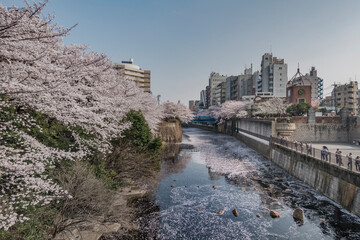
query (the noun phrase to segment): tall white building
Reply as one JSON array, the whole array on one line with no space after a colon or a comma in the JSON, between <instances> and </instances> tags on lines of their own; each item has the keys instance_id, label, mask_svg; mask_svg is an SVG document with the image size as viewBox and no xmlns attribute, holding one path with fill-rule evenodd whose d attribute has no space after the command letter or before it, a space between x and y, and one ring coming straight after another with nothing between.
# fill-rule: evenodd
<instances>
[{"instance_id":1,"label":"tall white building","mask_svg":"<svg viewBox=\"0 0 360 240\"><path fill-rule=\"evenodd\" d=\"M216 87L221 83L226 81L227 76L225 75L221 75L218 73L213 72L210 74L209 81L209 101L210 99L209 103L211 107L211 105L216 105L216 101L215 97Z\"/></svg>"},{"instance_id":2,"label":"tall white building","mask_svg":"<svg viewBox=\"0 0 360 240\"><path fill-rule=\"evenodd\" d=\"M284 63L284 59L280 59L273 57L271 53L266 53L262 56L261 69L261 75L257 82L257 92L270 93L274 97L286 97L286 85L288 80L287 69L287 64Z\"/></svg>"}]
</instances>

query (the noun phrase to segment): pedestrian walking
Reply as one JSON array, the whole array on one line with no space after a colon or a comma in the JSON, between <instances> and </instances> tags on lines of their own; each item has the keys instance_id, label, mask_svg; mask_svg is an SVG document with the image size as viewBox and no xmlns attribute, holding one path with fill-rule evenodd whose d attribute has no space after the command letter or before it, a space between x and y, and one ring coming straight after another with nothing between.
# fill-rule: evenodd
<instances>
[{"instance_id":1,"label":"pedestrian walking","mask_svg":"<svg viewBox=\"0 0 360 240\"><path fill-rule=\"evenodd\" d=\"M298 144L296 140L295 139L294 144L296 150L297 152L297 148Z\"/></svg>"},{"instance_id":2,"label":"pedestrian walking","mask_svg":"<svg viewBox=\"0 0 360 240\"><path fill-rule=\"evenodd\" d=\"M302 142L300 142L300 146L301 152L302 154L303 152L304 147Z\"/></svg>"},{"instance_id":3,"label":"pedestrian walking","mask_svg":"<svg viewBox=\"0 0 360 240\"><path fill-rule=\"evenodd\" d=\"M344 165L342 161L342 153L343 152L339 151L339 167L343 166Z\"/></svg>"},{"instance_id":4,"label":"pedestrian walking","mask_svg":"<svg viewBox=\"0 0 360 240\"><path fill-rule=\"evenodd\" d=\"M311 155L312 153L312 144L310 143L307 144L308 147L307 151L309 152L307 153Z\"/></svg>"},{"instance_id":5,"label":"pedestrian walking","mask_svg":"<svg viewBox=\"0 0 360 240\"><path fill-rule=\"evenodd\" d=\"M352 153L350 153L347 155L348 161L348 169L352 171Z\"/></svg>"},{"instance_id":6,"label":"pedestrian walking","mask_svg":"<svg viewBox=\"0 0 360 240\"><path fill-rule=\"evenodd\" d=\"M325 146L323 146L323 149L321 151L321 160L329 161L328 160L328 148Z\"/></svg>"},{"instance_id":7,"label":"pedestrian walking","mask_svg":"<svg viewBox=\"0 0 360 240\"><path fill-rule=\"evenodd\" d=\"M355 163L356 171L360 171L360 156L357 156L355 159Z\"/></svg>"},{"instance_id":8,"label":"pedestrian walking","mask_svg":"<svg viewBox=\"0 0 360 240\"><path fill-rule=\"evenodd\" d=\"M339 164L340 158L341 156L340 151L338 148L335 153L336 159L336 163Z\"/></svg>"}]
</instances>

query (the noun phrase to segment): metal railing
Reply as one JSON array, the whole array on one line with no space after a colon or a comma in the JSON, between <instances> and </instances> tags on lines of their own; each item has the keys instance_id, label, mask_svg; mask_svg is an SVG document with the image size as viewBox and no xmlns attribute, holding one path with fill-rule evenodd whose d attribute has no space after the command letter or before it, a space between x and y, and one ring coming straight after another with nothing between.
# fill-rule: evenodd
<instances>
[{"instance_id":1,"label":"metal railing","mask_svg":"<svg viewBox=\"0 0 360 240\"><path fill-rule=\"evenodd\" d=\"M311 156L318 159L338 166L355 172L360 172L360 162L356 163L358 162L353 157L351 161L349 161L348 157L340 154L336 154L329 151L325 152L319 149L313 148L310 144L299 142L293 142L289 141L279 138L271 137L269 142L274 143L286 147L292 150L308 156Z\"/></svg>"}]
</instances>

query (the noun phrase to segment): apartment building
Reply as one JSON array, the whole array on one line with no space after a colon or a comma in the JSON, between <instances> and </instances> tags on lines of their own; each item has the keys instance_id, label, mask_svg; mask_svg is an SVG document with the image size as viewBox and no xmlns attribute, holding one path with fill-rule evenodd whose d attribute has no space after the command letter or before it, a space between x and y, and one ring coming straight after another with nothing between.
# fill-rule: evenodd
<instances>
[{"instance_id":1,"label":"apartment building","mask_svg":"<svg viewBox=\"0 0 360 240\"><path fill-rule=\"evenodd\" d=\"M356 115L359 113L358 110L358 82L356 81L350 81L349 83L345 84L334 84L334 88L332 92L332 97L333 105L338 109L344 108L349 111L349 113Z\"/></svg>"},{"instance_id":2,"label":"apartment building","mask_svg":"<svg viewBox=\"0 0 360 240\"><path fill-rule=\"evenodd\" d=\"M286 97L286 86L288 79L287 68L287 64L285 64L284 59L280 59L273 57L271 53L266 53L262 56L261 69L261 73L256 85L257 85L257 92L268 92L272 93L273 97Z\"/></svg>"},{"instance_id":3,"label":"apartment building","mask_svg":"<svg viewBox=\"0 0 360 240\"><path fill-rule=\"evenodd\" d=\"M218 85L215 90L215 105L217 106L221 106L221 104L225 102L226 98L226 82L222 82L219 84Z\"/></svg>"},{"instance_id":4,"label":"apartment building","mask_svg":"<svg viewBox=\"0 0 360 240\"><path fill-rule=\"evenodd\" d=\"M130 61L122 61L121 64L117 64L112 67L117 70L122 71L125 77L134 81L138 87L143 89L144 91L149 93L151 92L150 87L150 74L151 74L150 70L142 70L139 66L135 65L133 59L128 60Z\"/></svg>"},{"instance_id":5,"label":"apartment building","mask_svg":"<svg viewBox=\"0 0 360 240\"><path fill-rule=\"evenodd\" d=\"M208 106L215 105L216 105L215 94L216 89L219 84L226 81L227 76L225 75L221 75L218 73L213 72L210 74L209 81L209 103L210 105Z\"/></svg>"}]
</instances>

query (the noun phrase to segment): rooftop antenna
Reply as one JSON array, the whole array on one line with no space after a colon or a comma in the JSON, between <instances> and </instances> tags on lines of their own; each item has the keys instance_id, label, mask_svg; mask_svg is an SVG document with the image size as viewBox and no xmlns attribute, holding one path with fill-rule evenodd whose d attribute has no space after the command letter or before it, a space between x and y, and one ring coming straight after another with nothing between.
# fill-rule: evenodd
<instances>
[{"instance_id":1,"label":"rooftop antenna","mask_svg":"<svg viewBox=\"0 0 360 240\"><path fill-rule=\"evenodd\" d=\"M159 95L161 94L157 95L157 100L159 106L160 104L160 99L161 95Z\"/></svg>"},{"instance_id":2,"label":"rooftop antenna","mask_svg":"<svg viewBox=\"0 0 360 240\"><path fill-rule=\"evenodd\" d=\"M272 56L272 45L270 45L270 53Z\"/></svg>"}]
</instances>

